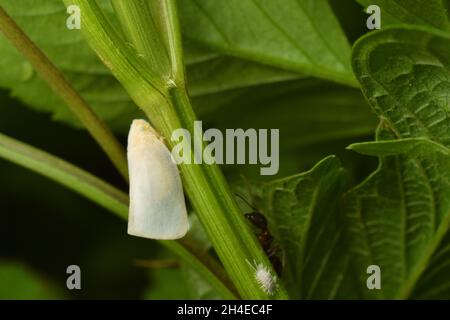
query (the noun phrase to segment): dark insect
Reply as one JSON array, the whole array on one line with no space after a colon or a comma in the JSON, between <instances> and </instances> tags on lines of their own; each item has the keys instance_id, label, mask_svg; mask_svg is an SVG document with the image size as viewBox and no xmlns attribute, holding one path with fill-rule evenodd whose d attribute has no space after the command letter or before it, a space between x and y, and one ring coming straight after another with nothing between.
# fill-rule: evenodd
<instances>
[{"instance_id":1,"label":"dark insect","mask_svg":"<svg viewBox=\"0 0 450 320\"><path fill-rule=\"evenodd\" d=\"M257 237L264 251L265 252L278 275L281 276L282 272L282 265L281 261L278 256L279 251L280 251L278 247L273 245L273 237L267 227L267 221L265 217L260 213L256 212L251 212L253 213L245 214L246 218L250 221L257 227L261 230Z\"/></svg>"},{"instance_id":2,"label":"dark insect","mask_svg":"<svg viewBox=\"0 0 450 320\"><path fill-rule=\"evenodd\" d=\"M267 220L265 217L265 216L258 212L253 212L245 214L245 217L255 225L261 229L266 229L267 227Z\"/></svg>"},{"instance_id":3,"label":"dark insect","mask_svg":"<svg viewBox=\"0 0 450 320\"><path fill-rule=\"evenodd\" d=\"M259 235L258 234L258 239L265 252L268 253L268 251L271 247L273 240L273 238L269 231L267 229L263 229Z\"/></svg>"},{"instance_id":4,"label":"dark insect","mask_svg":"<svg viewBox=\"0 0 450 320\"><path fill-rule=\"evenodd\" d=\"M278 254L280 250L278 246L273 245L273 237L268 229L268 223L266 217L259 212L255 211L250 213L245 214L245 217L255 226L260 229L260 231L257 237L264 251L265 252L278 275L281 276L282 272L282 264ZM252 206L244 199L238 195L239 197L255 210L257 210Z\"/></svg>"},{"instance_id":5,"label":"dark insect","mask_svg":"<svg viewBox=\"0 0 450 320\"><path fill-rule=\"evenodd\" d=\"M277 251L279 250L273 250L273 251L268 253L269 260L279 277L282 273L282 264L280 259L277 254Z\"/></svg>"}]
</instances>

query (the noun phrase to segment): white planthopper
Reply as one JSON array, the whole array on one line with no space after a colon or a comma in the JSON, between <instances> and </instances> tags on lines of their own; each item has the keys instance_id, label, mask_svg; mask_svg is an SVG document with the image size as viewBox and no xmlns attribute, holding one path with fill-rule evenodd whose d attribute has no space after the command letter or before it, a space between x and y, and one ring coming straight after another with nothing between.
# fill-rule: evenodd
<instances>
[{"instance_id":1,"label":"white planthopper","mask_svg":"<svg viewBox=\"0 0 450 320\"><path fill-rule=\"evenodd\" d=\"M182 238L189 230L189 224L181 180L178 169L169 150L164 143L162 137L144 120L133 120L128 137L128 148L127 152L130 181L130 200L128 224L128 234L145 238L166 240Z\"/></svg>"}]
</instances>

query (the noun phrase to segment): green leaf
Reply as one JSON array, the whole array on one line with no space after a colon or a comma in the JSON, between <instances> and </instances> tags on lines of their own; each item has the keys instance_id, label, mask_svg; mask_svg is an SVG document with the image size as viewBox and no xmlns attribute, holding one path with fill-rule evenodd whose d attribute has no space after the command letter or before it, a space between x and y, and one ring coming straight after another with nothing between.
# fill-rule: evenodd
<instances>
[{"instance_id":1,"label":"green leaf","mask_svg":"<svg viewBox=\"0 0 450 320\"><path fill-rule=\"evenodd\" d=\"M450 220L450 181L441 173L450 171L450 150L443 151L444 147L427 140L404 139L402 140L373 142L370 152L382 155L379 168L365 181L346 195L344 209L350 225L350 235L354 257L353 266L360 279L361 291L365 297L402 298L414 297L413 292L416 288L418 281L427 282L427 278L442 269L441 262L433 265L432 261L443 257L438 246L444 246L444 255L449 258L443 239L448 232ZM381 267L382 288L381 292L372 292L364 290L365 280L368 276L365 269L370 265L377 265ZM391 139L396 137L385 127L378 133L378 140ZM446 276L440 278L441 285L450 286ZM429 292L419 288L415 294L427 296ZM426 290L434 290L437 288L428 286ZM396 151L392 145L400 147ZM397 155L384 156L397 153ZM416 148L419 142L420 148Z\"/></svg>"},{"instance_id":2,"label":"green leaf","mask_svg":"<svg viewBox=\"0 0 450 320\"><path fill-rule=\"evenodd\" d=\"M360 91L355 89L312 78L228 91L194 98L193 102L199 115L204 122L204 127L213 127L222 130L229 128L280 129L280 170L277 176L281 177L291 175L305 170L321 159L332 153L351 161L360 160L351 153L343 151L347 145L372 135L378 123L377 118L367 105ZM228 165L224 167L229 182L233 174L237 179L243 174L251 179L260 180L275 177L264 177L260 175L259 165Z\"/></svg>"},{"instance_id":3,"label":"green leaf","mask_svg":"<svg viewBox=\"0 0 450 320\"><path fill-rule=\"evenodd\" d=\"M41 48L54 64L58 67L98 114L116 129L125 127L118 121L122 118L130 119L140 114L126 93L117 81L101 63L85 42L81 32L69 30L65 27L65 21L68 17L63 3L58 0L51 0L44 3L29 0L19 1L2 0L0 3L32 40ZM37 110L47 112L52 112L53 118L81 126L78 122L60 99L56 97L46 83L42 81L29 64L9 43L4 37L0 35L0 48L2 56L0 60L0 68L2 72L0 78L0 86L11 89L12 94Z\"/></svg>"},{"instance_id":4,"label":"green leaf","mask_svg":"<svg viewBox=\"0 0 450 320\"><path fill-rule=\"evenodd\" d=\"M46 0L45 4L31 0L16 1L12 0L1 0L0 3L26 33L64 74L74 87L96 112L116 131L126 133L133 118L137 118L143 115L122 87L86 43L83 36L79 30L69 30L65 27L66 13L64 5L61 0ZM191 94L196 95L271 82L291 79L300 75L234 58L224 57L193 41L186 41L185 46L187 66L188 82L191 88ZM36 74L31 66L10 44L4 37L0 34L0 50L2 54L0 61L0 87L9 88L13 95L35 110L50 113L54 119L77 126L81 126L65 105ZM114 19L107 2L101 2L110 19Z\"/></svg>"},{"instance_id":5,"label":"green leaf","mask_svg":"<svg viewBox=\"0 0 450 320\"><path fill-rule=\"evenodd\" d=\"M16 262L0 262L0 300L26 300L37 299L41 300L60 299L64 298L63 294L57 290L55 286L49 281L23 265Z\"/></svg>"},{"instance_id":6,"label":"green leaf","mask_svg":"<svg viewBox=\"0 0 450 320\"><path fill-rule=\"evenodd\" d=\"M447 276L443 275L449 256L445 240L448 236L450 217L450 182L446 174L450 169L449 147L450 139L450 123L449 118L450 40L447 34L428 28L406 26L402 28L390 28L369 34L356 44L353 55L353 67L367 99L382 121L375 143L355 145L351 147L362 152L381 156L379 168L365 181L346 195L344 199L344 211L349 223L349 234L353 255L352 266L358 279L360 292L363 297L380 298L448 297L450 284ZM368 290L365 286L367 267L373 264L381 266L382 290Z\"/></svg>"},{"instance_id":7,"label":"green leaf","mask_svg":"<svg viewBox=\"0 0 450 320\"><path fill-rule=\"evenodd\" d=\"M359 153L367 155L378 156L384 156L404 154L412 153L413 152L422 154L426 153L430 151L430 146L434 147L433 151L439 151L445 155L449 155L449 149L437 143L431 141L425 138L408 138L406 139L395 140L370 142L356 143L349 146L348 145L348 149L353 150Z\"/></svg>"},{"instance_id":8,"label":"green leaf","mask_svg":"<svg viewBox=\"0 0 450 320\"><path fill-rule=\"evenodd\" d=\"M344 226L340 221L336 204L346 182L344 171L336 157L331 156L321 161L311 171L262 185L260 192L260 205L269 220L269 228L280 246L284 257L283 280L293 298L312 299L332 299L337 297L338 292L350 284L343 279L349 262L349 256L346 252Z\"/></svg>"},{"instance_id":9,"label":"green leaf","mask_svg":"<svg viewBox=\"0 0 450 320\"><path fill-rule=\"evenodd\" d=\"M387 123L390 129L394 131L397 138L405 138L420 137L427 138L448 147L450 143L450 120L449 109L450 99L448 93L450 89L450 36L436 30L419 27L405 26L401 28L395 27L372 33L358 41L353 52L353 67L356 75L361 83L363 92L376 114Z\"/></svg>"},{"instance_id":10,"label":"green leaf","mask_svg":"<svg viewBox=\"0 0 450 320\"><path fill-rule=\"evenodd\" d=\"M196 98L193 101L202 117L208 125L219 129L232 128L252 128L259 129L276 128L280 129L280 150L297 150L302 147L326 141L333 141L346 138L353 138L371 134L377 126L377 119L367 106L360 91L340 85L315 79L304 79L290 82L231 91L226 93L228 101L222 98L216 99L217 95L213 95Z\"/></svg>"},{"instance_id":11,"label":"green leaf","mask_svg":"<svg viewBox=\"0 0 450 320\"><path fill-rule=\"evenodd\" d=\"M381 27L400 23L413 24L434 27L441 30L450 31L449 11L449 4L448 0L429 0L425 1L421 0L358 0L358 2L366 7L370 5L378 5L381 10Z\"/></svg>"},{"instance_id":12,"label":"green leaf","mask_svg":"<svg viewBox=\"0 0 450 320\"><path fill-rule=\"evenodd\" d=\"M240 59L224 56L217 57L193 64L187 66L189 92L192 97L197 97L214 93L222 92L234 89L245 88L270 83L280 82L295 79L303 77L298 74L251 62Z\"/></svg>"},{"instance_id":13,"label":"green leaf","mask_svg":"<svg viewBox=\"0 0 450 320\"><path fill-rule=\"evenodd\" d=\"M224 53L289 70L327 79L355 86L349 63L350 49L347 41L331 9L325 0L286 0L282 2L267 0L258 0L244 1L236 0L222 1L198 0L180 1L180 17L184 33L188 38L197 40Z\"/></svg>"}]
</instances>

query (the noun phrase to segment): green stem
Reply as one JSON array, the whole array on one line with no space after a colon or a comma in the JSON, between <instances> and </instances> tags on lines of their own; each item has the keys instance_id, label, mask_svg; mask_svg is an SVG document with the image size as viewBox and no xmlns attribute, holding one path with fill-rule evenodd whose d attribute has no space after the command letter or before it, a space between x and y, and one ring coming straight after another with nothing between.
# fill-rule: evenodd
<instances>
[{"instance_id":1,"label":"green stem","mask_svg":"<svg viewBox=\"0 0 450 320\"><path fill-rule=\"evenodd\" d=\"M261 290L260 286L255 280L254 270L248 265L253 262L262 263L274 274L271 265L249 226L237 204L222 173L217 165L209 165L181 164L180 168L186 192L191 200L200 220L225 268L242 296L247 299L265 299L269 298L286 299L288 295L281 283L273 296L269 296ZM194 132L194 123L195 117L185 90L174 87L170 92L170 100L179 117L181 125L192 133ZM168 140L169 144L174 143Z\"/></svg>"},{"instance_id":2,"label":"green stem","mask_svg":"<svg viewBox=\"0 0 450 320\"><path fill-rule=\"evenodd\" d=\"M122 218L126 218L128 214L128 209L126 204L128 200L128 196L105 182L75 166L61 159L21 142L0 133L0 157L29 169L49 178L73 190L87 198L97 203Z\"/></svg>"},{"instance_id":3,"label":"green stem","mask_svg":"<svg viewBox=\"0 0 450 320\"><path fill-rule=\"evenodd\" d=\"M89 199L112 212L122 219L126 220L128 215L128 196L119 190L100 179L85 171L61 159L2 134L0 134L0 157L27 168L51 179L65 186ZM221 266L211 257L206 253L199 249L200 245L191 240L184 239L180 241L160 241L158 242L168 248L202 275L217 291L225 299L237 299L233 286L227 278Z\"/></svg>"},{"instance_id":4,"label":"green stem","mask_svg":"<svg viewBox=\"0 0 450 320\"><path fill-rule=\"evenodd\" d=\"M181 35L177 10L176 0L160 0L151 2L155 18L158 20L158 24L160 28L160 32L164 35L166 49L168 53L171 65L171 74L170 79L172 79L179 85L184 85L185 77L183 56Z\"/></svg>"},{"instance_id":5,"label":"green stem","mask_svg":"<svg viewBox=\"0 0 450 320\"><path fill-rule=\"evenodd\" d=\"M143 65L135 52L126 46L106 19L95 1L79 0L63 0L68 4L75 4L79 6L83 15L83 23L82 30L90 44L127 90L137 105L141 107L157 130L165 136L170 147L174 147L170 138L174 129L185 128L193 135L195 116L184 87L184 83L181 46L174 0L158 0L154 7L159 7L160 19L155 25L170 27L166 41L169 47L166 49L172 62L170 74L161 74L156 77L154 73ZM266 294L255 278L255 270L248 264L254 262L261 263L274 274L276 274L239 208L220 170L217 165L195 164L181 164L180 169L185 190L206 232L231 279L244 299L285 299L288 295L280 282L274 295ZM133 37L134 41L143 41L141 37ZM145 20L136 18L135 22Z\"/></svg>"},{"instance_id":6,"label":"green stem","mask_svg":"<svg viewBox=\"0 0 450 320\"><path fill-rule=\"evenodd\" d=\"M133 45L138 56L147 62L149 68L154 68L155 72L166 74L169 70L169 59L162 40L152 17L147 0L137 0L133 1L125 0L111 0L117 16L126 34Z\"/></svg>"},{"instance_id":7,"label":"green stem","mask_svg":"<svg viewBox=\"0 0 450 320\"><path fill-rule=\"evenodd\" d=\"M64 76L45 55L7 14L0 5L0 29L6 37L27 60L32 64L35 69L57 95L61 98L84 125L100 146L105 152L123 177L128 181L128 171L127 167L126 154L123 147L107 126L93 111L86 102L77 92L65 78Z\"/></svg>"}]
</instances>

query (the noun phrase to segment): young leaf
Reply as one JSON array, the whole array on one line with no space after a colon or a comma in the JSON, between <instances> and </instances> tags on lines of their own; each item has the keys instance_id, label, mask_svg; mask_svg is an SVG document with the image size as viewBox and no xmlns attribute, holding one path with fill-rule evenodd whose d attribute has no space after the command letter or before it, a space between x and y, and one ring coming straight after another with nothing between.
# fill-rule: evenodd
<instances>
[{"instance_id":1,"label":"young leaf","mask_svg":"<svg viewBox=\"0 0 450 320\"><path fill-rule=\"evenodd\" d=\"M449 106L450 102L448 93L450 89L450 36L437 30L421 27L405 26L401 28L387 28L379 32L370 33L356 43L353 53L353 67L356 75L361 83L363 92L376 114L385 121L390 129L394 131L397 138L424 137L449 147L450 143L450 123Z\"/></svg>"}]
</instances>

